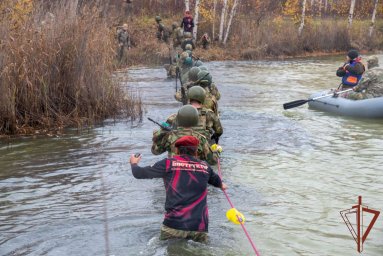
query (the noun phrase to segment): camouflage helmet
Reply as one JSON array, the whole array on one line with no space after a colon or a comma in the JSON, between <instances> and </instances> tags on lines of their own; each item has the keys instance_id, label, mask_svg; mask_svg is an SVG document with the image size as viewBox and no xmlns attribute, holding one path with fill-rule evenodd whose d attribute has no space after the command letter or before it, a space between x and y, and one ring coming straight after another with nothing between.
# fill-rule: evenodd
<instances>
[{"instance_id":1,"label":"camouflage helmet","mask_svg":"<svg viewBox=\"0 0 383 256\"><path fill-rule=\"evenodd\" d=\"M190 127L197 126L199 120L199 116L198 112L196 108L190 105L186 105L182 107L181 107L178 112L176 118L178 126L185 127Z\"/></svg>"},{"instance_id":2,"label":"camouflage helmet","mask_svg":"<svg viewBox=\"0 0 383 256\"><path fill-rule=\"evenodd\" d=\"M162 20L160 16L156 16L155 19L157 22L161 21Z\"/></svg>"},{"instance_id":3,"label":"camouflage helmet","mask_svg":"<svg viewBox=\"0 0 383 256\"><path fill-rule=\"evenodd\" d=\"M199 66L200 70L203 70L208 71L208 68L205 66ZM198 60L196 63L197 65Z\"/></svg>"},{"instance_id":4,"label":"camouflage helmet","mask_svg":"<svg viewBox=\"0 0 383 256\"><path fill-rule=\"evenodd\" d=\"M189 70L188 75L189 80L194 82L198 80L198 73L201 71L199 67L193 67Z\"/></svg>"},{"instance_id":5,"label":"camouflage helmet","mask_svg":"<svg viewBox=\"0 0 383 256\"><path fill-rule=\"evenodd\" d=\"M368 69L379 66L379 61L377 57L378 56L372 55L374 56L370 56L367 60L367 65Z\"/></svg>"},{"instance_id":6,"label":"camouflage helmet","mask_svg":"<svg viewBox=\"0 0 383 256\"><path fill-rule=\"evenodd\" d=\"M198 59L195 63L195 66L199 67L203 65L203 62L199 60Z\"/></svg>"},{"instance_id":7,"label":"camouflage helmet","mask_svg":"<svg viewBox=\"0 0 383 256\"><path fill-rule=\"evenodd\" d=\"M191 44L186 44L185 49L186 50L193 50L193 48Z\"/></svg>"},{"instance_id":8,"label":"camouflage helmet","mask_svg":"<svg viewBox=\"0 0 383 256\"><path fill-rule=\"evenodd\" d=\"M178 23L177 22L173 22L172 24L172 28L173 30L177 28L178 27Z\"/></svg>"},{"instance_id":9,"label":"camouflage helmet","mask_svg":"<svg viewBox=\"0 0 383 256\"><path fill-rule=\"evenodd\" d=\"M184 35L185 38L192 38L192 33L190 32L185 32Z\"/></svg>"},{"instance_id":10,"label":"camouflage helmet","mask_svg":"<svg viewBox=\"0 0 383 256\"><path fill-rule=\"evenodd\" d=\"M184 60L184 64L190 66L193 64L192 58L190 57L188 57Z\"/></svg>"},{"instance_id":11,"label":"camouflage helmet","mask_svg":"<svg viewBox=\"0 0 383 256\"><path fill-rule=\"evenodd\" d=\"M206 96L206 91L200 86L192 86L188 91L187 95L189 100L194 100L200 102L202 104L204 103Z\"/></svg>"}]
</instances>

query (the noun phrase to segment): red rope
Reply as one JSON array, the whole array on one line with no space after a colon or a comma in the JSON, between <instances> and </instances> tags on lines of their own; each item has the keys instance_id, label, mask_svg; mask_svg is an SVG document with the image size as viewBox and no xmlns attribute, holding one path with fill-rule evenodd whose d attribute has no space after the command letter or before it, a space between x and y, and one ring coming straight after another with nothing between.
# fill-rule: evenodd
<instances>
[{"instance_id":1,"label":"red rope","mask_svg":"<svg viewBox=\"0 0 383 256\"><path fill-rule=\"evenodd\" d=\"M260 255L255 245L245 227L242 221L238 215L236 215L237 218L240 224L254 251L257 256L261 256ZM228 195L226 191L224 189L223 192L225 195L231 207L231 208L235 208ZM217 161L218 169L218 174L221 179L222 179L222 174L220 164L220 160L218 157L218 163Z\"/></svg>"}]
</instances>

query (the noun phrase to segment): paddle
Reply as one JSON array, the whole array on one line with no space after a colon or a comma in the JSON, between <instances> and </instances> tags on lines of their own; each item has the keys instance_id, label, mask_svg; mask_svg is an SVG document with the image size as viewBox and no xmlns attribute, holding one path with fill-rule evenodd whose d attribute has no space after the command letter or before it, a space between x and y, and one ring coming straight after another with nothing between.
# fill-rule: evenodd
<instances>
[{"instance_id":1,"label":"paddle","mask_svg":"<svg viewBox=\"0 0 383 256\"><path fill-rule=\"evenodd\" d=\"M300 106L311 101L314 101L318 99L328 97L337 95L354 90L352 89L347 89L347 90L336 92L329 94L328 94L321 96L316 97L311 99L305 100L298 100L290 102L283 104L283 108L286 110L287 109L289 109Z\"/></svg>"}]
</instances>

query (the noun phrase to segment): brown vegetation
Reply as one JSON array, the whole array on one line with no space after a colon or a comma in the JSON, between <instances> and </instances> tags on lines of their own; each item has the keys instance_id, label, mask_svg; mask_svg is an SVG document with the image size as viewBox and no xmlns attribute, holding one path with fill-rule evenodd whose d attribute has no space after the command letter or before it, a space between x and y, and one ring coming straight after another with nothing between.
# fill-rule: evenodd
<instances>
[{"instance_id":1,"label":"brown vegetation","mask_svg":"<svg viewBox=\"0 0 383 256\"><path fill-rule=\"evenodd\" d=\"M76 15L76 11L65 5L61 6L49 13L37 8L32 14L25 14L25 21L17 27L13 26L13 19L1 19L0 24L0 92L0 134L22 134L34 132L37 128L44 131L60 129L69 126L75 126L80 127L94 124L108 118L118 117L122 114L133 119L142 115L140 99L137 94L128 94L123 91L118 82L113 80L112 73L114 69L115 47L114 36L107 24L100 16L98 10L86 8L82 10L82 16Z\"/></svg>"},{"instance_id":2,"label":"brown vegetation","mask_svg":"<svg viewBox=\"0 0 383 256\"><path fill-rule=\"evenodd\" d=\"M355 18L351 29L348 29L347 19L349 8L349 1L342 0L328 2L327 6L320 6L318 1L309 1L315 4L307 6L305 26L300 36L298 32L301 12L300 1L296 0L287 0L283 1L269 0L257 1L241 0L231 28L227 44L223 45L217 41L220 13L222 6L222 1L217 0L216 13L215 17L212 13L214 0L202 0L200 8L200 14L197 39L201 37L204 32L208 32L213 41L212 47L207 51L198 48L195 54L205 60L231 60L290 57L323 54L343 53L353 48L363 51L382 50L383 40L383 27L381 19L377 21L373 35L370 37L368 33L370 25L371 14L373 9L373 1L358 1L355 11ZM168 61L169 55L166 44L158 42L155 36L156 28L154 19L155 15L161 15L164 24L169 28L174 21L180 22L183 15L184 5L183 1L158 1L143 0L135 2L120 9L120 14L114 11L116 24L129 23L133 42L135 42L135 46L129 54L128 65L144 65L163 64ZM215 28L215 34L212 36L213 24ZM379 10L383 9L380 3ZM113 8L109 9L113 14Z\"/></svg>"}]
</instances>

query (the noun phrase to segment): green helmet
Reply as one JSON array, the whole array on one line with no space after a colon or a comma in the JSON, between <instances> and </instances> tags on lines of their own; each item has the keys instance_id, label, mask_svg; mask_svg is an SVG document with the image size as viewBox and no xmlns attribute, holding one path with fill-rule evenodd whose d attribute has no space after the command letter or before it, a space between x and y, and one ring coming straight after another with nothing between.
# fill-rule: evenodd
<instances>
[{"instance_id":1,"label":"green helmet","mask_svg":"<svg viewBox=\"0 0 383 256\"><path fill-rule=\"evenodd\" d=\"M155 19L157 22L161 21L162 20L160 16L156 16Z\"/></svg>"},{"instance_id":2,"label":"green helmet","mask_svg":"<svg viewBox=\"0 0 383 256\"><path fill-rule=\"evenodd\" d=\"M176 120L177 118L177 125L181 127L189 127L198 126L199 116L197 109L190 105L186 105L182 107L181 107L178 112L177 115Z\"/></svg>"},{"instance_id":3,"label":"green helmet","mask_svg":"<svg viewBox=\"0 0 383 256\"><path fill-rule=\"evenodd\" d=\"M189 70L188 75L189 81L193 81L194 82L198 80L198 73L201 71L199 67L193 67Z\"/></svg>"},{"instance_id":4,"label":"green helmet","mask_svg":"<svg viewBox=\"0 0 383 256\"><path fill-rule=\"evenodd\" d=\"M195 63L195 66L199 67L203 65L203 62L199 60L198 59Z\"/></svg>"},{"instance_id":5,"label":"green helmet","mask_svg":"<svg viewBox=\"0 0 383 256\"><path fill-rule=\"evenodd\" d=\"M199 84L204 85L210 85L211 81L211 77L212 78L209 72L205 71L206 70L202 70L198 73L197 77L198 77Z\"/></svg>"},{"instance_id":6,"label":"green helmet","mask_svg":"<svg viewBox=\"0 0 383 256\"><path fill-rule=\"evenodd\" d=\"M192 58L190 57L188 57L184 60L184 64L190 66L193 64Z\"/></svg>"},{"instance_id":7,"label":"green helmet","mask_svg":"<svg viewBox=\"0 0 383 256\"><path fill-rule=\"evenodd\" d=\"M192 38L192 33L190 32L185 32L184 34L184 38Z\"/></svg>"},{"instance_id":8,"label":"green helmet","mask_svg":"<svg viewBox=\"0 0 383 256\"><path fill-rule=\"evenodd\" d=\"M208 68L205 66L199 66L200 70L203 70L208 71ZM197 65L198 60L196 63Z\"/></svg>"},{"instance_id":9,"label":"green helmet","mask_svg":"<svg viewBox=\"0 0 383 256\"><path fill-rule=\"evenodd\" d=\"M206 91L200 86L192 86L188 91L187 95L189 100L195 100L201 103L202 104L204 103L206 96Z\"/></svg>"},{"instance_id":10,"label":"green helmet","mask_svg":"<svg viewBox=\"0 0 383 256\"><path fill-rule=\"evenodd\" d=\"M172 24L172 28L173 30L177 28L178 27L178 23L177 22L173 22Z\"/></svg>"},{"instance_id":11,"label":"green helmet","mask_svg":"<svg viewBox=\"0 0 383 256\"><path fill-rule=\"evenodd\" d=\"M186 44L185 49L186 50L191 50L189 51L193 50L193 48L191 44Z\"/></svg>"}]
</instances>

